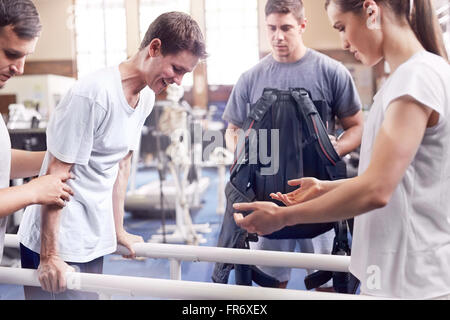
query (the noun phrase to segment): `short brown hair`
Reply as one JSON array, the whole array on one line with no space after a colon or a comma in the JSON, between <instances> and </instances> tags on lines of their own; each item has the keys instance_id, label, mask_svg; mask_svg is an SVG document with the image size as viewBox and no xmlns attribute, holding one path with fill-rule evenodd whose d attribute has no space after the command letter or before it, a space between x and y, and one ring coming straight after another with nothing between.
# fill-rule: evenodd
<instances>
[{"instance_id":1,"label":"short brown hair","mask_svg":"<svg viewBox=\"0 0 450 320\"><path fill-rule=\"evenodd\" d=\"M26 39L32 39L38 36L42 28L37 10L33 3L29 0L0 0L0 28L2 28L11 25L14 31L19 38Z\"/></svg>"},{"instance_id":2,"label":"short brown hair","mask_svg":"<svg viewBox=\"0 0 450 320\"><path fill-rule=\"evenodd\" d=\"M172 54L176 54L182 51L186 50L190 52L194 55L200 58L206 58L207 54L206 53L204 37L197 22L189 15L181 12L169 12L161 15L151 23L140 46L140 50L141 50L148 46L153 39L160 39L162 44L161 50L163 55Z\"/></svg>"},{"instance_id":3,"label":"short brown hair","mask_svg":"<svg viewBox=\"0 0 450 320\"><path fill-rule=\"evenodd\" d=\"M268 0L265 7L265 13L266 17L271 14L276 13L287 14L292 13L296 19L300 22L304 20L304 6L302 0Z\"/></svg>"}]
</instances>

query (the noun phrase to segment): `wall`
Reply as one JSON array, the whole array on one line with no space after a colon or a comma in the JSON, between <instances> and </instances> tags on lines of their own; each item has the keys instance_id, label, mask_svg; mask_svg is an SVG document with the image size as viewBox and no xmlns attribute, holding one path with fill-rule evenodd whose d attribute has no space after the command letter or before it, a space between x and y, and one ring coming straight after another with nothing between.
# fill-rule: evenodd
<instances>
[{"instance_id":1,"label":"wall","mask_svg":"<svg viewBox=\"0 0 450 320\"><path fill-rule=\"evenodd\" d=\"M39 12L43 26L42 33L34 54L28 58L29 61L70 60L72 60L75 56L75 45L73 31L70 24L71 18L71 10L72 0L33 0Z\"/></svg>"},{"instance_id":2,"label":"wall","mask_svg":"<svg viewBox=\"0 0 450 320\"><path fill-rule=\"evenodd\" d=\"M75 46L74 35L72 25L72 0L33 0L39 12L43 26L41 36L36 48L35 53L29 56L25 68L25 74L31 75L48 74L50 73L70 77L76 77L76 71Z\"/></svg>"},{"instance_id":3,"label":"wall","mask_svg":"<svg viewBox=\"0 0 450 320\"><path fill-rule=\"evenodd\" d=\"M324 7L325 0L304 0L307 22L307 29L304 35L305 44L309 47L322 50L335 49L342 49L339 33L334 29L332 27Z\"/></svg>"},{"instance_id":4,"label":"wall","mask_svg":"<svg viewBox=\"0 0 450 320\"><path fill-rule=\"evenodd\" d=\"M139 14L139 0L125 0L125 5L127 17L126 21L127 23L127 53L128 57L130 57L137 53L140 45L140 37Z\"/></svg>"},{"instance_id":5,"label":"wall","mask_svg":"<svg viewBox=\"0 0 450 320\"><path fill-rule=\"evenodd\" d=\"M75 32L73 28L73 0L33 0L40 14L43 27L42 33L38 43L34 54L29 57L25 70L26 74L41 74L44 69L49 73L53 73L68 76L76 77L76 55ZM139 0L125 0L127 16L127 53L129 57L137 52L140 43L139 34Z\"/></svg>"}]
</instances>

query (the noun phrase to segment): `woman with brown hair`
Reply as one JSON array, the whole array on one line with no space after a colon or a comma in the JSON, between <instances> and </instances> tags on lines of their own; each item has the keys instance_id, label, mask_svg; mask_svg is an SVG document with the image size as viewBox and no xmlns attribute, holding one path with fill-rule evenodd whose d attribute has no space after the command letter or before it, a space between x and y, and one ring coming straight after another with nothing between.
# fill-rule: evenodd
<instances>
[{"instance_id":1,"label":"woman with brown hair","mask_svg":"<svg viewBox=\"0 0 450 320\"><path fill-rule=\"evenodd\" d=\"M289 194L274 194L273 198L283 201L289 207L279 207L273 203L235 204L236 211L254 211L245 218L239 213L234 216L237 224L253 233L269 234L287 225L335 221L355 217L354 232L350 270L361 282L361 294L385 297L415 299L429 299L450 298L450 204L448 200L450 189L450 69L435 14L430 0L326 0L327 12L333 27L339 31L345 49L351 52L366 65L372 66L385 59L393 72L375 96L365 127L361 149L359 176L351 179L331 182L307 178L291 182L292 185L299 185L299 189Z\"/></svg>"}]
</instances>

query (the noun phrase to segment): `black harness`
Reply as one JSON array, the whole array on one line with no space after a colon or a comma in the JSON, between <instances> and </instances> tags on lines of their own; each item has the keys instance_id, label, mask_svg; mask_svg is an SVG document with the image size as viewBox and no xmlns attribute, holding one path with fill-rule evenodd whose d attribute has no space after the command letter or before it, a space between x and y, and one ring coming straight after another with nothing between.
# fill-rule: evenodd
<instances>
[{"instance_id":1,"label":"black harness","mask_svg":"<svg viewBox=\"0 0 450 320\"><path fill-rule=\"evenodd\" d=\"M346 178L346 165L336 152L329 138L326 126L331 117L326 101L312 101L308 90L297 88L286 91L266 88L261 98L251 107L250 112L242 128L246 137L239 139L234 160L230 173L230 180L226 188L227 206L218 243L218 247L249 248L248 241L257 241L257 234L249 234L235 224L233 217L233 204L237 202L272 201L283 207L283 204L270 198L270 193L282 192L287 193L297 189L288 185L287 181L303 177L315 177L322 180L336 180ZM272 239L311 239L334 228L336 232L333 254L350 253L347 238L347 229L343 230L344 222L304 224L286 227L265 237ZM250 285L252 280L263 286L278 287L278 281L263 273L254 266L245 266L216 263L213 278L214 282L227 283L229 271L235 267L236 283ZM335 274L321 272L306 278L305 282L308 289L326 282ZM267 151L271 156L271 162L261 158L261 151ZM277 130L279 140L272 142L275 136L267 131ZM261 149L261 140L267 140L266 150ZM251 212L243 213L245 216ZM277 152L280 157L275 157ZM261 132L264 128L266 133Z\"/></svg>"}]
</instances>

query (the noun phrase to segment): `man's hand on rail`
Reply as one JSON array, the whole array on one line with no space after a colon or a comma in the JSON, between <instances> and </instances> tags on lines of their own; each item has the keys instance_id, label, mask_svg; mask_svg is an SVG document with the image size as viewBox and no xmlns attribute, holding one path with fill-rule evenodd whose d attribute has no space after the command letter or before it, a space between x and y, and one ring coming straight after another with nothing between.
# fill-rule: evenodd
<instances>
[{"instance_id":1,"label":"man's hand on rail","mask_svg":"<svg viewBox=\"0 0 450 320\"><path fill-rule=\"evenodd\" d=\"M143 243L144 241L142 237L140 236L134 235L124 231L117 233L117 243L125 247L130 251L130 255L124 255L123 257L128 259L132 259L136 258L136 254L133 248L133 244L138 243Z\"/></svg>"},{"instance_id":2,"label":"man's hand on rail","mask_svg":"<svg viewBox=\"0 0 450 320\"><path fill-rule=\"evenodd\" d=\"M41 256L40 264L38 268L38 278L41 284L42 289L49 292L55 293L59 293L64 292L67 288L67 284L65 274L68 272L75 272L75 269L62 260L57 256L43 257Z\"/></svg>"}]
</instances>

